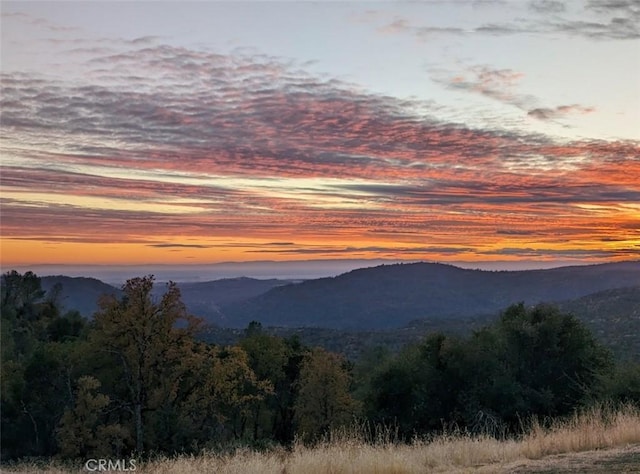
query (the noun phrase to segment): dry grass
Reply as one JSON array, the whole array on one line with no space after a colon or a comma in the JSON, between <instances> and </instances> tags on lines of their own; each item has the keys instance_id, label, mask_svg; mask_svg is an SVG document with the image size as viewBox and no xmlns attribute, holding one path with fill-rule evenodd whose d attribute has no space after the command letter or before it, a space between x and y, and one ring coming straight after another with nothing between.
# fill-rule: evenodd
<instances>
[{"instance_id":1,"label":"dry grass","mask_svg":"<svg viewBox=\"0 0 640 474\"><path fill-rule=\"evenodd\" d=\"M298 444L290 451L278 449L263 453L250 450L240 450L228 455L205 453L200 455L158 459L140 466L135 472L169 474L176 473L193 474L207 472L225 474L270 473L279 474L396 474L434 472L503 472L500 467L526 460L536 460L552 455L625 447L640 443L640 409L632 405L615 411L604 408L594 408L545 429L535 422L522 439L501 441L488 437L476 437L460 434L444 435L430 441L417 440L410 444L397 444L387 438L368 444L361 435L344 433L333 436L331 440L314 447ZM51 464L43 468L24 464L18 467L6 469L6 472L42 472L48 474L72 472L83 472L79 469L71 470Z\"/></svg>"}]
</instances>

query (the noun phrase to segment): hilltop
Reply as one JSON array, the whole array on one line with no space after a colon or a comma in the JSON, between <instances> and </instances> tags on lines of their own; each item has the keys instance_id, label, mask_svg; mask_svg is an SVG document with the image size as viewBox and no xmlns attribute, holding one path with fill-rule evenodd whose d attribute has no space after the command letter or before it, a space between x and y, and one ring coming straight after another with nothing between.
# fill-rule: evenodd
<instances>
[{"instance_id":1,"label":"hilltop","mask_svg":"<svg viewBox=\"0 0 640 474\"><path fill-rule=\"evenodd\" d=\"M41 277L41 281L42 289L50 294L55 287L59 286L60 290L56 297L58 303L63 311L75 310L85 317L91 317L98 308L98 301L101 296L112 294L117 296L121 296L121 290L94 278L80 277L74 277L59 275Z\"/></svg>"},{"instance_id":2,"label":"hilltop","mask_svg":"<svg viewBox=\"0 0 640 474\"><path fill-rule=\"evenodd\" d=\"M640 261L538 270L508 271L491 271L464 269L449 265L429 263L393 264L355 270L334 277L297 281L276 279L232 278L201 282L178 282L187 310L209 323L224 327L243 328L252 320L260 321L264 326L295 327L316 327L357 330L372 330L402 328L417 320L465 319L495 314L514 302L536 304L541 302L556 303L578 299L603 292L619 303L626 301L631 309L637 304L633 291L618 295L609 291L640 287ZM101 294L119 294L119 289L93 278L58 276L42 277L43 289L48 291L58 283L63 287L58 299L66 309L76 309L89 318L97 308L97 300ZM589 313L591 320L607 308L605 302L598 302L599 295L592 301L587 299L566 308L577 313ZM160 296L164 290L164 284L157 284L153 294Z\"/></svg>"},{"instance_id":3,"label":"hilltop","mask_svg":"<svg viewBox=\"0 0 640 474\"><path fill-rule=\"evenodd\" d=\"M220 307L224 317L218 323L227 327L244 327L253 319L266 326L299 327L319 327L339 329L381 329L400 328L417 319L465 318L496 313L514 302L530 304L559 302L582 297L596 292L626 287L640 286L640 261L585 266L567 267L545 270L511 271L488 271L463 269L449 265L426 263L386 265L352 271L332 278L316 279L274 288L261 295Z\"/></svg>"}]
</instances>

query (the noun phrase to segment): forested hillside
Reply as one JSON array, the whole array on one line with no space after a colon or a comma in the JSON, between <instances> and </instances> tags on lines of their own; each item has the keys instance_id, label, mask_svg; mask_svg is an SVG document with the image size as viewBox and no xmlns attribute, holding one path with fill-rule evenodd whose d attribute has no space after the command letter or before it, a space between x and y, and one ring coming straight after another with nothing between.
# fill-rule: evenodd
<instances>
[{"instance_id":1,"label":"forested hillside","mask_svg":"<svg viewBox=\"0 0 640 474\"><path fill-rule=\"evenodd\" d=\"M252 299L222 306L225 327L242 327L255 319L268 326L300 327L305 326L355 330L400 328L417 319L463 318L496 313L515 301L533 305L543 302L558 302L581 297L598 291L640 285L640 261L611 264L559 268L548 270L510 271L492 271L467 270L448 265L424 263L389 265L357 270L336 277L306 281L299 284L278 287Z\"/></svg>"},{"instance_id":2,"label":"forested hillside","mask_svg":"<svg viewBox=\"0 0 640 474\"><path fill-rule=\"evenodd\" d=\"M428 316L411 320L399 327L371 328L365 324L361 327L332 327L322 318L304 327L308 320L304 313L293 313L294 302L284 306L281 317L270 323L267 309L255 313L255 320L262 322L270 334L286 337L297 335L303 343L341 353L352 359L357 359L361 353L371 347L380 346L396 352L409 343L415 342L431 332L441 332L457 335L468 335L473 330L496 319L502 310L515 299L490 312L468 315L453 314L439 316L430 308ZM222 311L222 307L252 306L264 298L270 300L274 296L268 291L275 288L276 292L291 293L297 298L300 288L331 285L335 287L349 273L336 278L310 281L300 285L288 280L240 278L177 284L188 312L204 320L205 326L198 336L209 342L235 344L242 335L244 326L236 327ZM640 286L600 290L578 298L559 301L559 307L581 319L618 358L640 358ZM76 310L90 319L98 308L98 300L101 294L121 294L120 290L93 278L42 277L42 286L64 311ZM616 284L623 280L625 285L632 283L636 277L637 261L624 264L559 269L551 271L519 272L496 272L501 277L517 277L523 280L534 280L536 276L552 281L572 281L574 272L590 274L596 287ZM426 287L423 292L416 289L414 302L398 303L422 307L437 305L433 287ZM367 314L377 311L379 295L363 301L360 310ZM449 291L463 301L477 288L454 287ZM457 274L460 269L448 266L431 267L437 273ZM390 268L378 266L362 276L371 279ZM152 296L159 299L166 288L165 283L156 283ZM493 277L495 272L461 271L466 275ZM312 293L299 311L307 311L316 295ZM319 311L333 304L320 302L314 310ZM446 280L453 285L460 284L460 277ZM390 269L413 272L413 266ZM449 303L453 309L461 304L453 298ZM357 298L370 294L364 287ZM384 292L379 283L372 283L372 287ZM283 321L290 321L292 326L277 326ZM508 284L513 288L523 286L514 281ZM358 322L359 318L356 314L347 318ZM525 285L524 290L532 287ZM448 314L451 310L441 311Z\"/></svg>"},{"instance_id":3,"label":"forested hillside","mask_svg":"<svg viewBox=\"0 0 640 474\"><path fill-rule=\"evenodd\" d=\"M640 286L620 288L598 292L578 299L563 302L559 304L560 308L577 316L590 328L601 342L612 349L617 356L623 359L633 359L640 362Z\"/></svg>"},{"instance_id":4,"label":"forested hillside","mask_svg":"<svg viewBox=\"0 0 640 474\"><path fill-rule=\"evenodd\" d=\"M80 277L73 277L58 275L56 276L46 276L41 278L42 288L51 298L55 298L56 304L64 311L74 310L86 317L91 317L98 308L98 300L103 295L121 295L121 290L94 278Z\"/></svg>"},{"instance_id":5,"label":"forested hillside","mask_svg":"<svg viewBox=\"0 0 640 474\"><path fill-rule=\"evenodd\" d=\"M242 278L229 278L203 282L181 282L177 284L181 290L182 298L186 305L189 312L198 316L209 322L224 323L224 316L220 311L220 306L246 300L264 293L273 288L293 283L293 280L266 279ZM120 289L94 278L57 275L42 277L42 288L51 295L54 295L59 305L66 310L78 310L84 317L91 318L98 309L98 298L105 294L121 295ZM153 297L160 297L164 292L166 283L156 283L153 290Z\"/></svg>"},{"instance_id":6,"label":"forested hillside","mask_svg":"<svg viewBox=\"0 0 640 474\"><path fill-rule=\"evenodd\" d=\"M236 343L226 345L206 343L196 337L203 321L188 315L178 286L170 283L159 298L154 296L154 277L139 277L127 281L120 294L103 297L91 322L73 311L65 313L35 274L4 273L0 287L2 326L1 446L2 461L37 456L77 459L195 453L203 449L220 452L241 446L290 446L295 439L311 444L356 420L373 431L394 425L398 441L409 441L416 436L429 436L451 427L492 436L511 436L520 432L521 419L559 417L595 403L640 403L640 364L618 362L579 319L555 306L514 304L502 311L498 319L463 337L435 332L393 354L378 349L354 362L337 353L305 345L295 336L283 337L266 333L259 322L249 323Z\"/></svg>"},{"instance_id":7,"label":"forested hillside","mask_svg":"<svg viewBox=\"0 0 640 474\"><path fill-rule=\"evenodd\" d=\"M493 322L499 318L500 310L492 314L463 318L429 318L414 320L403 327L380 330L349 330L318 327L302 327L298 328L278 327L265 327L269 334L285 337L297 336L304 344L323 347L329 350L343 354L351 360L356 360L373 348L382 348L392 353L397 353L408 344L415 343L431 333L437 332L458 336L469 336L473 331ZM558 307L564 311L574 315L590 329L598 340L613 352L617 359L640 361L640 287L629 287L598 292L583 297L558 303ZM244 330L215 326L206 326L200 334L203 339L214 343L232 344L237 342L242 336Z\"/></svg>"},{"instance_id":8,"label":"forested hillside","mask_svg":"<svg viewBox=\"0 0 640 474\"><path fill-rule=\"evenodd\" d=\"M417 264L387 265L357 270L334 277L294 282L290 280L239 278L178 284L188 311L215 326L240 329L255 319L265 326L298 328L303 327L346 329L360 332L384 329L400 329L417 320L461 326L452 319L467 320L493 316L514 302L523 302L530 305L545 302L563 302L607 290L640 286L640 261L611 264L524 271L491 271L467 270L447 265L421 263ZM43 277L43 288L49 292L57 283L62 289L56 297L65 309L76 309L84 316L91 318L97 307L97 299L102 293L118 294L118 290L93 278ZM165 284L158 283L153 291L156 298L162 294Z\"/></svg>"},{"instance_id":9,"label":"forested hillside","mask_svg":"<svg viewBox=\"0 0 640 474\"><path fill-rule=\"evenodd\" d=\"M188 282L178 283L182 297L190 313L209 321L224 325L227 319L220 309L223 306L250 299L266 292L274 288L293 283L289 280L269 279L258 279L242 277L203 282ZM161 294L163 285L157 285L156 294Z\"/></svg>"}]
</instances>

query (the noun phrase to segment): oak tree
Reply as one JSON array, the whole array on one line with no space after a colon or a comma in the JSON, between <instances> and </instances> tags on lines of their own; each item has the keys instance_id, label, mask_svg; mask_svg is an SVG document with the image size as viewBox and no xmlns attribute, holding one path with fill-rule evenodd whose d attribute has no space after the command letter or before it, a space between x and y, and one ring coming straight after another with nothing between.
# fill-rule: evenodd
<instances>
[{"instance_id":1,"label":"oak tree","mask_svg":"<svg viewBox=\"0 0 640 474\"><path fill-rule=\"evenodd\" d=\"M90 339L95 351L107 354L119 372L119 386L114 401L131 414L134 428L135 452L142 453L145 447L145 426L149 415L163 406L174 404L182 374L187 371L192 354L193 337L199 325L199 320L189 315L181 299L180 291L175 283L169 281L166 291L159 301L155 301L152 295L154 276L147 276L128 280L122 288L123 295L120 299L110 294L99 301L99 310L95 315L95 328L92 332Z\"/></svg>"}]
</instances>

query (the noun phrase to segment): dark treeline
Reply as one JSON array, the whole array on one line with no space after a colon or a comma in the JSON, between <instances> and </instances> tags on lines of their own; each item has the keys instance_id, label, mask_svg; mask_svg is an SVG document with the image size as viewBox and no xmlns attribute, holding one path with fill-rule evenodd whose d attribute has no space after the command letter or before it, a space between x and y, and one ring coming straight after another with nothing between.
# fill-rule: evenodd
<instances>
[{"instance_id":1,"label":"dark treeline","mask_svg":"<svg viewBox=\"0 0 640 474\"><path fill-rule=\"evenodd\" d=\"M284 338L266 334L258 322L250 323L238 344L222 347L199 340L200 320L187 313L177 286L170 282L161 298L152 297L154 280L151 276L129 280L123 287L122 297L104 296L90 322L75 311L61 313L57 287L45 294L36 274L12 272L2 275L1 297L2 331L1 429L3 461L35 456L79 458L158 454L196 453L203 449L225 450L240 446L265 447L290 444L296 439L312 442L355 420L370 421L359 426L394 426L401 438L426 435L453 427L501 436L517 433L523 420L568 415L580 407L603 401L640 403L640 365L617 363L576 318L551 306L528 308L521 304L508 308L499 320L463 339L435 333L395 355L374 348L353 364L341 355L302 345L296 337Z\"/></svg>"}]
</instances>

